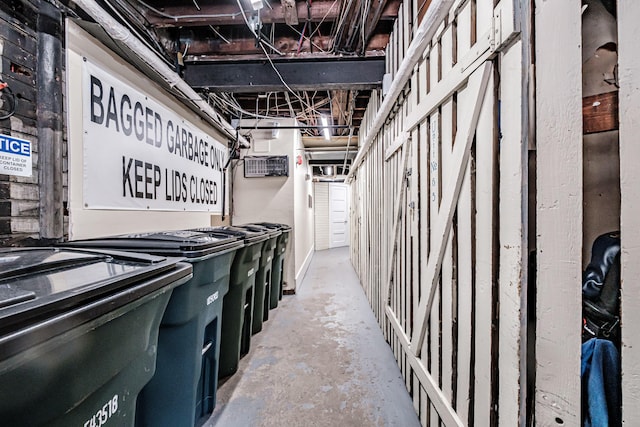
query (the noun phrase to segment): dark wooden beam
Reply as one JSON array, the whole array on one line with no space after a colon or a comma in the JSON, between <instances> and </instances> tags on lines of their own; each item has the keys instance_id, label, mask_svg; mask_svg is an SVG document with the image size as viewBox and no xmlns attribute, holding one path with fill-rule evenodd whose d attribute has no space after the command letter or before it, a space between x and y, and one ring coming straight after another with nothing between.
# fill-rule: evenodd
<instances>
[{"instance_id":1,"label":"dark wooden beam","mask_svg":"<svg viewBox=\"0 0 640 427\"><path fill-rule=\"evenodd\" d=\"M374 51L382 51L383 54L388 44L390 38L390 34L382 33L378 34L375 34L370 37L367 44L366 48L367 52Z\"/></svg>"},{"instance_id":2,"label":"dark wooden beam","mask_svg":"<svg viewBox=\"0 0 640 427\"><path fill-rule=\"evenodd\" d=\"M365 26L365 40L364 44L361 43L361 39L358 43L358 48L361 50L367 47L369 42L375 33L376 28L380 20L384 10L386 9L388 2L387 0L373 0L371 7L373 13L369 12ZM396 10L396 17L397 15L397 8Z\"/></svg>"},{"instance_id":3,"label":"dark wooden beam","mask_svg":"<svg viewBox=\"0 0 640 427\"><path fill-rule=\"evenodd\" d=\"M234 58L229 58L230 55L258 55L257 59L264 59L264 53L260 46L256 46L255 38L231 39L229 43L213 37L204 39L205 38L192 39L188 41L189 45L187 61L196 60L198 56L221 56L227 61ZM276 38L271 44L281 53L294 55L299 53L306 53L310 51L309 41L305 39L300 43L299 38L285 36ZM313 50L318 53L318 46L326 51L329 49L331 41L330 36L313 36L313 42L317 47ZM266 50L271 53L270 49L265 45Z\"/></svg>"},{"instance_id":4,"label":"dark wooden beam","mask_svg":"<svg viewBox=\"0 0 640 427\"><path fill-rule=\"evenodd\" d=\"M199 11L192 7L179 6L162 8L159 13L147 9L144 14L152 27L160 28L164 27L207 26L245 25L237 5L202 5ZM337 19L339 12L339 2L329 1L321 1L315 0L308 15L305 2L296 2L297 17L301 21L311 20L313 22L332 22ZM281 4L273 3L273 9L264 7L260 12L261 21L265 24L278 23L286 23L287 10ZM247 11L253 13L253 10Z\"/></svg>"},{"instance_id":5,"label":"dark wooden beam","mask_svg":"<svg viewBox=\"0 0 640 427\"><path fill-rule=\"evenodd\" d=\"M399 9L402 4L402 0L387 0L383 11L379 19L381 21L390 20L394 21L398 17Z\"/></svg>"},{"instance_id":6,"label":"dark wooden beam","mask_svg":"<svg viewBox=\"0 0 640 427\"><path fill-rule=\"evenodd\" d=\"M190 39L188 53L184 60L189 63L194 62L220 62L254 60L266 60L264 53L260 47L256 48L254 38L229 40L230 44L218 39ZM298 40L290 37L278 37L273 44L287 59L295 60L324 59L331 59L336 58L335 54L328 52L321 52L316 47L310 52L309 42L304 39L298 52ZM368 51L364 58L384 58L385 49L388 43L389 35L385 34L374 35L367 47ZM329 48L330 38L325 36L314 36L313 41L317 46L324 46L325 50Z\"/></svg>"},{"instance_id":7,"label":"dark wooden beam","mask_svg":"<svg viewBox=\"0 0 640 427\"><path fill-rule=\"evenodd\" d=\"M385 63L384 58L349 58L345 59L307 61L275 61L275 65L283 79L292 90L371 89L380 87L385 69ZM268 61L261 62L215 63L191 63L186 66L184 72L185 80L195 88L205 88L215 92L238 92L249 93L277 91L281 91L286 88Z\"/></svg>"},{"instance_id":8,"label":"dark wooden beam","mask_svg":"<svg viewBox=\"0 0 640 427\"><path fill-rule=\"evenodd\" d=\"M583 99L583 133L588 134L616 130L619 128L618 102L618 91L611 92L585 97Z\"/></svg>"}]
</instances>

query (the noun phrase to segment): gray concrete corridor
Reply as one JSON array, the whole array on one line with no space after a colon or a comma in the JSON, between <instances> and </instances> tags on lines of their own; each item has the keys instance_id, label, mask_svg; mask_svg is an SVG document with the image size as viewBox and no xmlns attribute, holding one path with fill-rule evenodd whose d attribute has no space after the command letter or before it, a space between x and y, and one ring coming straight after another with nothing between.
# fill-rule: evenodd
<instances>
[{"instance_id":1,"label":"gray concrete corridor","mask_svg":"<svg viewBox=\"0 0 640 427\"><path fill-rule=\"evenodd\" d=\"M348 248L339 248L315 253L305 278L296 295L284 297L277 309L273 310L261 333L253 336L250 353L240 361L239 371L218 388L217 405L211 417L203 425L207 427L284 426L420 426L391 350L384 340L350 262Z\"/></svg>"}]
</instances>

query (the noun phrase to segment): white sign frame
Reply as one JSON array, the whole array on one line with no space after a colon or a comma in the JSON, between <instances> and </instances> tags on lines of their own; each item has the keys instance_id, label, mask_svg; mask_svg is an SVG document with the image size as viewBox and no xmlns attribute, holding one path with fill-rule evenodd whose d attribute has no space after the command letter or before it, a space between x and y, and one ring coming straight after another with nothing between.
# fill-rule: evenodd
<instances>
[{"instance_id":1,"label":"white sign frame","mask_svg":"<svg viewBox=\"0 0 640 427\"><path fill-rule=\"evenodd\" d=\"M121 80L116 76L85 59L83 65L83 198L84 209L102 209L184 211L222 213L223 181L223 168L227 160L227 147L208 134L151 97Z\"/></svg>"}]
</instances>

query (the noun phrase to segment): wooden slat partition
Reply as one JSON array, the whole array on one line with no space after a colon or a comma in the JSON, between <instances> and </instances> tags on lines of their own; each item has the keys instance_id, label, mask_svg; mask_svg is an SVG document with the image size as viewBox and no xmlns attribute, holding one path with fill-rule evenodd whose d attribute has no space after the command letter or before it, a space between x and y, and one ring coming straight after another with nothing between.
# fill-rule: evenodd
<instances>
[{"instance_id":1,"label":"wooden slat partition","mask_svg":"<svg viewBox=\"0 0 640 427\"><path fill-rule=\"evenodd\" d=\"M632 327L640 314L640 288L635 286L640 256L640 179L638 133L640 126L640 57L636 53L640 31L635 18L640 15L638 2L618 2L619 92L582 99L581 45L582 13L581 3L534 0L535 19L517 13L530 13L528 5L508 0L458 0L436 15L431 11L412 35L430 35L418 45L407 48L408 30L396 25L388 52L388 71L396 76L394 99L373 98L362 125L361 150L351 175L354 197L352 258L382 330L393 349L422 426L526 426L528 420L544 426L581 425L580 355L581 274L584 267L582 235L593 233L583 219L583 195L587 190L583 178L583 134L619 129L622 257L622 379L624 424L634 424L639 418L640 339ZM420 2L413 2L412 14L402 9L402 22L420 22ZM536 250L535 282L529 279L529 251ZM607 191L618 191L615 176L607 181ZM517 36L521 24L526 38ZM527 376L529 365L536 376Z\"/></svg>"},{"instance_id":2,"label":"wooden slat partition","mask_svg":"<svg viewBox=\"0 0 640 427\"><path fill-rule=\"evenodd\" d=\"M469 158L471 145L482 105L482 101L485 95L491 72L490 64L484 66L483 75L478 75L477 84L471 91L481 99L476 102L472 111L468 111L469 123L464 136L460 137L462 133L458 134L461 140L456 147L457 151L452 162L452 169L448 172L451 176L450 181L452 185L444 195L440 195L440 188L437 197L432 186L431 200L432 204L438 203L437 214L432 220L432 243L434 247L426 269L426 276L431 280L426 289L427 298L422 300L418 311L416 323L425 325L424 321L431 307L441 269L446 246L445 242L448 238L451 227L451 222L464 175L463 172ZM421 348L421 343L424 338L425 326L413 333L413 340L417 348ZM432 161L431 170L441 171L441 166Z\"/></svg>"},{"instance_id":3,"label":"wooden slat partition","mask_svg":"<svg viewBox=\"0 0 640 427\"><path fill-rule=\"evenodd\" d=\"M415 34L432 34L430 40L420 40L422 49L415 53L407 45L410 40L409 26L395 26L388 51L387 71L392 74L412 63L413 73L402 72L404 91L385 118L376 113L389 99L368 110L362 125L361 146L366 146L355 165L352 176L354 221L362 229L352 231L354 239L359 238L357 253L352 252L365 292L396 358L422 426L518 425L525 384L519 385L520 373L503 378L499 372L521 366L520 341L523 329L520 309L521 287L517 280L524 267L514 259L522 256L522 227L501 234L501 228L522 215L521 197L526 192L508 173L523 177L522 144L520 120L521 66L517 63L521 46L518 42L513 50L501 45L501 55L491 40L493 32L493 0L459 0L429 29L415 29ZM497 95L501 89L514 124L506 127L499 141ZM518 303L498 312L500 298ZM496 201L509 195L514 203L500 207ZM419 21L401 9L404 23ZM497 74L510 73L510 79L495 79ZM507 250L500 245L501 237L510 244ZM511 165L500 174L500 165L505 162ZM501 267L501 258L510 264Z\"/></svg>"}]
</instances>

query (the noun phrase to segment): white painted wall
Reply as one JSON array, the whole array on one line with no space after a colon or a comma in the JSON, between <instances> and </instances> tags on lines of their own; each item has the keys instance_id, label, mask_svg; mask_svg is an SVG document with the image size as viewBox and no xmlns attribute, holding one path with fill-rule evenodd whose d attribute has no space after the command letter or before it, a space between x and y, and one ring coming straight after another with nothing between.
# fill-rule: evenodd
<instances>
[{"instance_id":1,"label":"white painted wall","mask_svg":"<svg viewBox=\"0 0 640 427\"><path fill-rule=\"evenodd\" d=\"M308 205L308 196L312 194L311 180L306 180L306 175L311 175L311 169L304 158L300 132L295 129L280 129L277 138L270 140L270 131L260 130L252 131L253 143L251 148L243 151L242 155L256 156L265 155L289 155L289 177L244 178L244 168L241 161L233 171L233 203L232 224L266 221L289 224L293 228L288 249L285 257L286 271L283 279L287 282L285 289L295 289L297 282L303 278L313 253L313 210ZM257 123L253 121L242 121L242 126L271 126L274 120L264 120ZM278 120L281 126L293 126L297 123L293 119ZM303 165L296 165L296 154L302 155Z\"/></svg>"},{"instance_id":2,"label":"white painted wall","mask_svg":"<svg viewBox=\"0 0 640 427\"><path fill-rule=\"evenodd\" d=\"M295 156L302 158L302 165L295 164L294 171L294 183L295 187L294 192L295 230L296 266L296 287L300 284L309 266L314 250L314 235L313 194L312 167L310 167L304 154L304 149L300 132L296 132L294 140Z\"/></svg>"},{"instance_id":3,"label":"white painted wall","mask_svg":"<svg viewBox=\"0 0 640 427\"><path fill-rule=\"evenodd\" d=\"M138 89L159 102L215 139L226 145L226 140L213 128L203 123L200 117L170 96L159 86L136 70L71 21L67 21L67 95L68 129L69 223L69 239L89 238L122 233L138 232L207 226L220 221L220 216L204 212L109 210L85 209L83 203L83 106L82 65L84 56L125 83Z\"/></svg>"}]
</instances>

